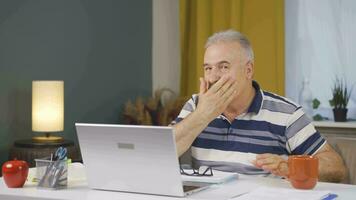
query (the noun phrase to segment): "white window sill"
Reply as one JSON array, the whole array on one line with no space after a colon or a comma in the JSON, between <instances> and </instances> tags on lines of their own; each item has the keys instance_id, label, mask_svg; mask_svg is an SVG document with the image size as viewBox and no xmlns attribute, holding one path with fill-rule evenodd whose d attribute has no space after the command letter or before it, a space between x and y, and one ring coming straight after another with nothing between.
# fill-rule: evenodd
<instances>
[{"instance_id":1,"label":"white window sill","mask_svg":"<svg viewBox=\"0 0 356 200\"><path fill-rule=\"evenodd\" d=\"M314 126L317 128L343 128L352 129L356 128L356 121L342 122L326 121L313 121Z\"/></svg>"}]
</instances>

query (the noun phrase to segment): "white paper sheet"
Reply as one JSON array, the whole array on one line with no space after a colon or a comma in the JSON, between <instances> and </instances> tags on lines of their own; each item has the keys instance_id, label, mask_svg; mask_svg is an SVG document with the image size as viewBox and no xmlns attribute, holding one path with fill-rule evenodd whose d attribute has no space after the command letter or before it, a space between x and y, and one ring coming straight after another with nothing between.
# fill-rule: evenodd
<instances>
[{"instance_id":1,"label":"white paper sheet","mask_svg":"<svg viewBox=\"0 0 356 200\"><path fill-rule=\"evenodd\" d=\"M233 198L231 199L236 200L257 200L261 199L266 200L274 200L278 199L289 200L318 200L322 199L326 197L330 194L330 191L305 190L292 189L282 188L281 188L260 187L254 190L253 190L246 194Z\"/></svg>"}]
</instances>

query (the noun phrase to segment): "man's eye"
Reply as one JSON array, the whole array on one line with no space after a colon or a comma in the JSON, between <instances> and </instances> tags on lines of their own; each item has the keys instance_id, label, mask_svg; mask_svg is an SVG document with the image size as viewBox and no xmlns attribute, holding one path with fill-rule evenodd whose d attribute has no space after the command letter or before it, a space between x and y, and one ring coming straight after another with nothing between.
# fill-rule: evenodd
<instances>
[{"instance_id":1,"label":"man's eye","mask_svg":"<svg viewBox=\"0 0 356 200\"><path fill-rule=\"evenodd\" d=\"M211 67L205 67L205 71L207 71L211 70Z\"/></svg>"},{"instance_id":2,"label":"man's eye","mask_svg":"<svg viewBox=\"0 0 356 200\"><path fill-rule=\"evenodd\" d=\"M224 65L223 67L224 69L228 69L230 67L228 65Z\"/></svg>"}]
</instances>

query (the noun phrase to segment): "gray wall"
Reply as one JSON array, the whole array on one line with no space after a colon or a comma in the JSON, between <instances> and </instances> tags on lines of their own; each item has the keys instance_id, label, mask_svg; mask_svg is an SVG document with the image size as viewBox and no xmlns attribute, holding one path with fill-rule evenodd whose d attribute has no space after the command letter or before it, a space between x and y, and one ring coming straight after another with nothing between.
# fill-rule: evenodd
<instances>
[{"instance_id":1,"label":"gray wall","mask_svg":"<svg viewBox=\"0 0 356 200\"><path fill-rule=\"evenodd\" d=\"M62 135L66 138L77 141L73 122L119 123L123 105L129 98L133 98L139 95L146 96L151 94L152 81L151 74L152 3L148 0L5 0L0 0L0 165L7 159L9 147L13 144L14 140L30 138L34 135L31 130L31 81L38 79L53 80L51 79L64 80L65 84L65 129Z\"/></svg>"}]
</instances>

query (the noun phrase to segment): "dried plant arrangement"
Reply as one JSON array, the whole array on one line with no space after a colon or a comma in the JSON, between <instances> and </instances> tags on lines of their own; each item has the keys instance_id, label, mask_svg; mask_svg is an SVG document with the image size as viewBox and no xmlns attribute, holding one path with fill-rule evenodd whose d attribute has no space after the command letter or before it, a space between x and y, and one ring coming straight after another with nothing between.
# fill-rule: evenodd
<instances>
[{"instance_id":1,"label":"dried plant arrangement","mask_svg":"<svg viewBox=\"0 0 356 200\"><path fill-rule=\"evenodd\" d=\"M154 96L149 98L145 100L141 97L139 97L133 102L129 100L125 105L123 114L124 124L147 125L164 126L168 125L177 117L187 98L181 97L177 97L175 93L172 90L165 88L155 91Z\"/></svg>"}]
</instances>

